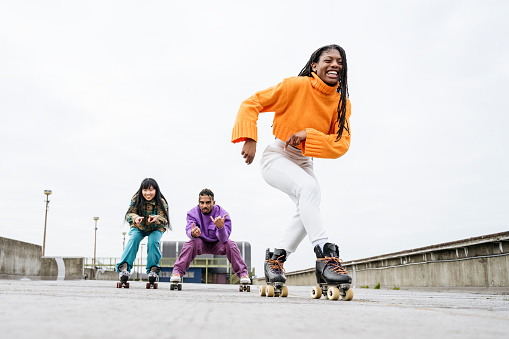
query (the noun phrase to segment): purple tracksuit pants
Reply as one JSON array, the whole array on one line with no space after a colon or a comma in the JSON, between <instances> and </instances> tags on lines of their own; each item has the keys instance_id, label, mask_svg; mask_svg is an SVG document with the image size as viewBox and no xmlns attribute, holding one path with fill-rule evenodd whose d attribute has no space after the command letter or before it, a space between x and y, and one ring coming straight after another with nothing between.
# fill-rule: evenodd
<instances>
[{"instance_id":1,"label":"purple tracksuit pants","mask_svg":"<svg viewBox=\"0 0 509 339\"><path fill-rule=\"evenodd\" d=\"M220 243L219 241L213 242L208 242L204 241L200 238L194 238L184 244L180 255L176 262L175 261L173 272L183 276L196 256L202 254L225 255L231 264L236 275L240 277L244 275L248 275L247 268L237 245L234 241L228 239L226 243Z\"/></svg>"}]
</instances>

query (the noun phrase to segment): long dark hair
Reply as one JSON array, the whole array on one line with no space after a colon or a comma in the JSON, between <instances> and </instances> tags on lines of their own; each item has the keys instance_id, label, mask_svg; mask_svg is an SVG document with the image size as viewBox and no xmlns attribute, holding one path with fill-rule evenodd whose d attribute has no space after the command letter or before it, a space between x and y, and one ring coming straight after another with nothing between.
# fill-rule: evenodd
<instances>
[{"instance_id":1,"label":"long dark hair","mask_svg":"<svg viewBox=\"0 0 509 339\"><path fill-rule=\"evenodd\" d=\"M165 200L167 205L167 200L161 192L157 183L153 178L145 178L142 182L139 189L135 194L133 204L129 208L126 214L136 211L139 215L143 213L143 205L147 200L143 197L142 190L150 188L152 186L156 191L154 199L157 205L163 210L167 220L168 220L168 226L170 225L169 214L164 202Z\"/></svg>"},{"instance_id":2,"label":"long dark hair","mask_svg":"<svg viewBox=\"0 0 509 339\"><path fill-rule=\"evenodd\" d=\"M333 44L322 47L316 50L311 56L308 62L297 76L305 76L312 77L312 64L318 62L323 53L333 49L337 50L339 52L342 59L342 66L343 66L339 81L338 86L336 91L341 94L337 109L338 115L337 123L339 128L338 131L336 141L340 140L342 136L343 130L345 130L350 133L349 127L346 121L346 99L349 95L348 91L347 76L347 63L346 54L343 48L338 45Z\"/></svg>"}]
</instances>

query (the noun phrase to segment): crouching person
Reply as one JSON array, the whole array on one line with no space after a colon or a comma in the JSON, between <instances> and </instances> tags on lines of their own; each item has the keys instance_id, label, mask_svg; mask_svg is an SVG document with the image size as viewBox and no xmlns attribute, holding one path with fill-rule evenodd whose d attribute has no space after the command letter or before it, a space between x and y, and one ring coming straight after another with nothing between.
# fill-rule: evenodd
<instances>
[{"instance_id":1,"label":"crouching person","mask_svg":"<svg viewBox=\"0 0 509 339\"><path fill-rule=\"evenodd\" d=\"M208 189L203 189L199 194L199 204L187 213L187 217L186 234L191 240L184 244L180 255L175 264L170 281L172 283L176 283L180 282L181 278L185 273L196 256L202 254L225 255L231 264L235 273L240 279L240 284L249 284L250 280L248 274L247 267L235 242L229 239L231 232L231 220L227 212L221 207L215 204L214 197L214 193Z\"/></svg>"}]
</instances>

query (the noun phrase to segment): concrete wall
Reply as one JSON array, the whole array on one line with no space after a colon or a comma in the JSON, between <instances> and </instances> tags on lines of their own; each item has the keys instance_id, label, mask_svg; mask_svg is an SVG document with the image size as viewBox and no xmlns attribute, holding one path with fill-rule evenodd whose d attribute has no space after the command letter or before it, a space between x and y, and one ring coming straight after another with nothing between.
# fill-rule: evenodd
<instances>
[{"instance_id":1,"label":"concrete wall","mask_svg":"<svg viewBox=\"0 0 509 339\"><path fill-rule=\"evenodd\" d=\"M41 261L41 280L72 280L83 279L84 259L83 257L43 257Z\"/></svg>"},{"instance_id":2,"label":"concrete wall","mask_svg":"<svg viewBox=\"0 0 509 339\"><path fill-rule=\"evenodd\" d=\"M42 247L38 245L28 243L2 237L0 237L0 278L7 279L20 279L25 277L31 279L40 279Z\"/></svg>"},{"instance_id":3,"label":"concrete wall","mask_svg":"<svg viewBox=\"0 0 509 339\"><path fill-rule=\"evenodd\" d=\"M385 255L346 262L345 267L352 276L354 280L353 284L358 287L365 286L373 287L377 284L387 287L442 287L455 288L460 287L509 288L509 232L503 232L474 238Z\"/></svg>"},{"instance_id":4,"label":"concrete wall","mask_svg":"<svg viewBox=\"0 0 509 339\"><path fill-rule=\"evenodd\" d=\"M96 272L95 276L95 280L114 280L118 281L119 279L118 273L116 271L112 271L103 269L97 269ZM84 278L87 279L94 280L94 273L92 268L84 268Z\"/></svg>"}]
</instances>

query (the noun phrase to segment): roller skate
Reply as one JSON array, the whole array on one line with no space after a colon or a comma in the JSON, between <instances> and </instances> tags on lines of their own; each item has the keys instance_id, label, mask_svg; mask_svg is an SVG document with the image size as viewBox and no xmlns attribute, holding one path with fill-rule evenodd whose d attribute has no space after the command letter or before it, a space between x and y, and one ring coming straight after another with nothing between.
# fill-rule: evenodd
<instances>
[{"instance_id":1,"label":"roller skate","mask_svg":"<svg viewBox=\"0 0 509 339\"><path fill-rule=\"evenodd\" d=\"M128 264L124 262L118 267L119 273L119 278L120 282L117 282L117 288L123 288L121 287L128 288L129 288L129 283L127 282L130 277L130 273L128 270Z\"/></svg>"},{"instance_id":2,"label":"roller skate","mask_svg":"<svg viewBox=\"0 0 509 339\"><path fill-rule=\"evenodd\" d=\"M147 283L146 284L146 289L151 289L149 288L157 289L158 287L158 283L156 282L158 275L158 274L161 269L161 268L156 266L152 266L148 275L149 282Z\"/></svg>"},{"instance_id":3,"label":"roller skate","mask_svg":"<svg viewBox=\"0 0 509 339\"><path fill-rule=\"evenodd\" d=\"M250 287L251 281L248 275L247 274L245 275L241 275L239 283L240 283L239 290L240 292L247 291L245 292L250 292Z\"/></svg>"},{"instance_id":4,"label":"roller skate","mask_svg":"<svg viewBox=\"0 0 509 339\"><path fill-rule=\"evenodd\" d=\"M283 249L274 249L274 252L270 252L270 249L266 249L266 254L264 266L266 285L262 285L260 288L260 296L275 297L288 297L288 288L284 285L286 281L285 272L282 264L286 261L287 255L286 251Z\"/></svg>"},{"instance_id":5,"label":"roller skate","mask_svg":"<svg viewBox=\"0 0 509 339\"><path fill-rule=\"evenodd\" d=\"M332 300L338 300L340 296L343 300L348 301L353 298L353 291L350 287L352 279L347 273L341 264L343 262L339 257L339 250L338 246L332 243L326 243L323 248L323 253L321 250L319 245L315 246L314 251L317 257L316 264L316 268L315 272L318 285L311 290L311 296L315 299L319 299L323 295Z\"/></svg>"},{"instance_id":6,"label":"roller skate","mask_svg":"<svg viewBox=\"0 0 509 339\"><path fill-rule=\"evenodd\" d=\"M182 284L180 283L181 279L181 277L179 273L175 272L176 273L173 273L170 279L170 290L182 290Z\"/></svg>"}]
</instances>

